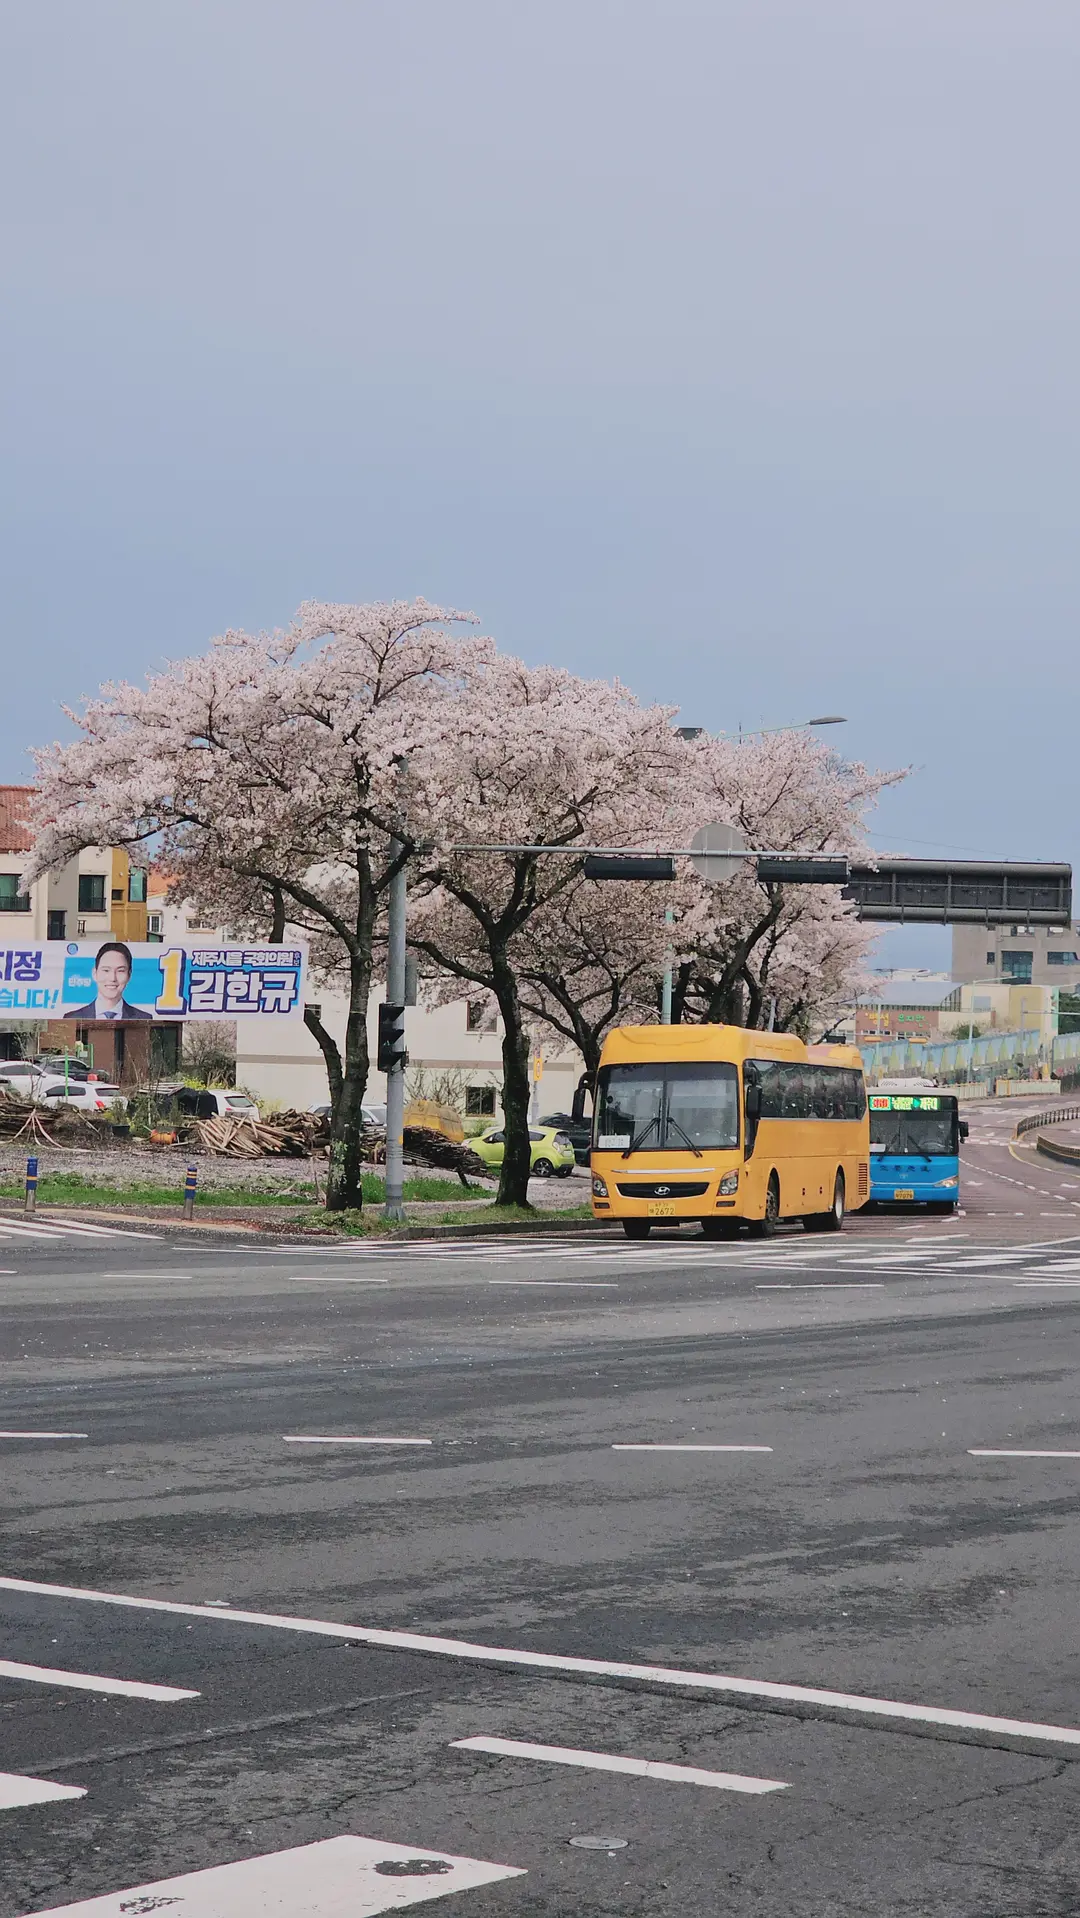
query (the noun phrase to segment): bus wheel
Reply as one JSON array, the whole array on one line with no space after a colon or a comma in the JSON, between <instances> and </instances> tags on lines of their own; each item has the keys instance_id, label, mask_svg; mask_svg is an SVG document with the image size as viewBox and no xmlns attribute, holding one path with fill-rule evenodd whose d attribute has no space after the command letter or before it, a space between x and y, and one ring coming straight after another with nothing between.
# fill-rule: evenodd
<instances>
[{"instance_id":1,"label":"bus wheel","mask_svg":"<svg viewBox=\"0 0 1080 1918\"><path fill-rule=\"evenodd\" d=\"M846 1207L846 1190L843 1172L838 1170L836 1177L832 1206L827 1213L820 1215L820 1229L829 1232L839 1232L843 1229Z\"/></svg>"},{"instance_id":2,"label":"bus wheel","mask_svg":"<svg viewBox=\"0 0 1080 1918\"><path fill-rule=\"evenodd\" d=\"M770 1174L766 1197L765 1214L762 1219L750 1221L748 1229L751 1237L758 1238L767 1238L775 1235L780 1216L780 1193L776 1172Z\"/></svg>"},{"instance_id":3,"label":"bus wheel","mask_svg":"<svg viewBox=\"0 0 1080 1918\"><path fill-rule=\"evenodd\" d=\"M704 1238L714 1240L733 1240L738 1238L740 1229L739 1222L733 1219L725 1219L710 1218L702 1220L702 1230Z\"/></svg>"},{"instance_id":4,"label":"bus wheel","mask_svg":"<svg viewBox=\"0 0 1080 1918\"><path fill-rule=\"evenodd\" d=\"M629 1239L643 1240L648 1237L651 1229L649 1221L636 1218L623 1219L623 1228L625 1236Z\"/></svg>"}]
</instances>

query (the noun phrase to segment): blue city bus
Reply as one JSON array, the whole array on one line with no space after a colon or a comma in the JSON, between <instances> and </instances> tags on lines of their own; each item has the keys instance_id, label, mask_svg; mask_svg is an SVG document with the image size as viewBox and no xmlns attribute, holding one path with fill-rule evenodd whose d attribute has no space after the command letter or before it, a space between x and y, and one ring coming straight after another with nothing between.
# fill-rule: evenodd
<instances>
[{"instance_id":1,"label":"blue city bus","mask_svg":"<svg viewBox=\"0 0 1080 1918\"><path fill-rule=\"evenodd\" d=\"M944 1093L870 1093L868 1098L870 1133L870 1202L938 1207L954 1211L959 1201L959 1142L967 1133L967 1123L959 1118L957 1096Z\"/></svg>"}]
</instances>

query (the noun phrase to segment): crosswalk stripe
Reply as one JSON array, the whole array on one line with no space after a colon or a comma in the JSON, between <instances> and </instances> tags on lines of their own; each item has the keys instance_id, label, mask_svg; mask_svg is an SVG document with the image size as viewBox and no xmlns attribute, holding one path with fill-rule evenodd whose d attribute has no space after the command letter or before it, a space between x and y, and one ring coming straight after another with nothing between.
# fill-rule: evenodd
<instances>
[{"instance_id":1,"label":"crosswalk stripe","mask_svg":"<svg viewBox=\"0 0 1080 1918\"><path fill-rule=\"evenodd\" d=\"M349 1834L90 1898L35 1914L35 1918L127 1918L128 1914L179 1906L187 1918L252 1918L272 1911L279 1918L339 1918L346 1912L365 1918L525 1874L524 1869ZM80 1788L45 1787L42 1796L82 1795ZM35 1786L39 1780L16 1781Z\"/></svg>"},{"instance_id":2,"label":"crosswalk stripe","mask_svg":"<svg viewBox=\"0 0 1080 1918\"><path fill-rule=\"evenodd\" d=\"M157 1232L148 1232L125 1226L108 1226L68 1220L15 1218L9 1215L0 1214L0 1239L23 1240L41 1239L45 1240L89 1238L126 1239L159 1242L162 1235Z\"/></svg>"},{"instance_id":3,"label":"crosswalk stripe","mask_svg":"<svg viewBox=\"0 0 1080 1918\"><path fill-rule=\"evenodd\" d=\"M164 1702L176 1702L197 1698L200 1694L196 1691L158 1684L128 1680L45 1667L0 1659L0 1677L77 1690Z\"/></svg>"},{"instance_id":4,"label":"crosswalk stripe","mask_svg":"<svg viewBox=\"0 0 1080 1918\"><path fill-rule=\"evenodd\" d=\"M0 1809L8 1809L45 1803L61 1799L78 1798L86 1795L86 1788L59 1784L38 1778L0 1772Z\"/></svg>"}]
</instances>

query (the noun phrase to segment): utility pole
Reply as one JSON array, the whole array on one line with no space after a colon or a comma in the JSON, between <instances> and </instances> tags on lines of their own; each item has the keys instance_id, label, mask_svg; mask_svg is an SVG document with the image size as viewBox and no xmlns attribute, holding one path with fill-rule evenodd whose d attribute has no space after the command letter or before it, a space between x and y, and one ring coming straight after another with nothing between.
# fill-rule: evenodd
<instances>
[{"instance_id":1,"label":"utility pole","mask_svg":"<svg viewBox=\"0 0 1080 1918\"><path fill-rule=\"evenodd\" d=\"M673 980L673 953L670 940L670 931L674 923L674 911L669 905L665 910L665 926L668 930L668 943L665 954L665 968L663 977L662 992L661 1023L666 1026L672 1024Z\"/></svg>"},{"instance_id":2,"label":"utility pole","mask_svg":"<svg viewBox=\"0 0 1080 1918\"><path fill-rule=\"evenodd\" d=\"M407 1053L403 1045L395 1046L387 1063L387 1095L385 1193L384 1215L387 1221L400 1222L405 1218L403 1195L404 1174L403 1153L404 1082ZM406 868L403 863L390 882L388 892L388 921L387 1003L390 1008L404 1008L406 997L406 926L407 892ZM406 801L407 757L396 759L398 778L397 836L390 841L390 861L403 857L407 818Z\"/></svg>"}]
</instances>

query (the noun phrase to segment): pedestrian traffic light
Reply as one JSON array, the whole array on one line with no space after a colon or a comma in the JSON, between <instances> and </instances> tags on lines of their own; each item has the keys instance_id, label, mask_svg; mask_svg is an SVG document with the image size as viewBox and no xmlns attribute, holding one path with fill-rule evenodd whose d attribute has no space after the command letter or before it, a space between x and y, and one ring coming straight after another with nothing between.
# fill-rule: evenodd
<instances>
[{"instance_id":1,"label":"pedestrian traffic light","mask_svg":"<svg viewBox=\"0 0 1080 1918\"><path fill-rule=\"evenodd\" d=\"M405 1042L405 1005L381 1003L379 1009L377 1065L380 1072L388 1074L397 1067L404 1067L407 1061L407 1054Z\"/></svg>"}]
</instances>

